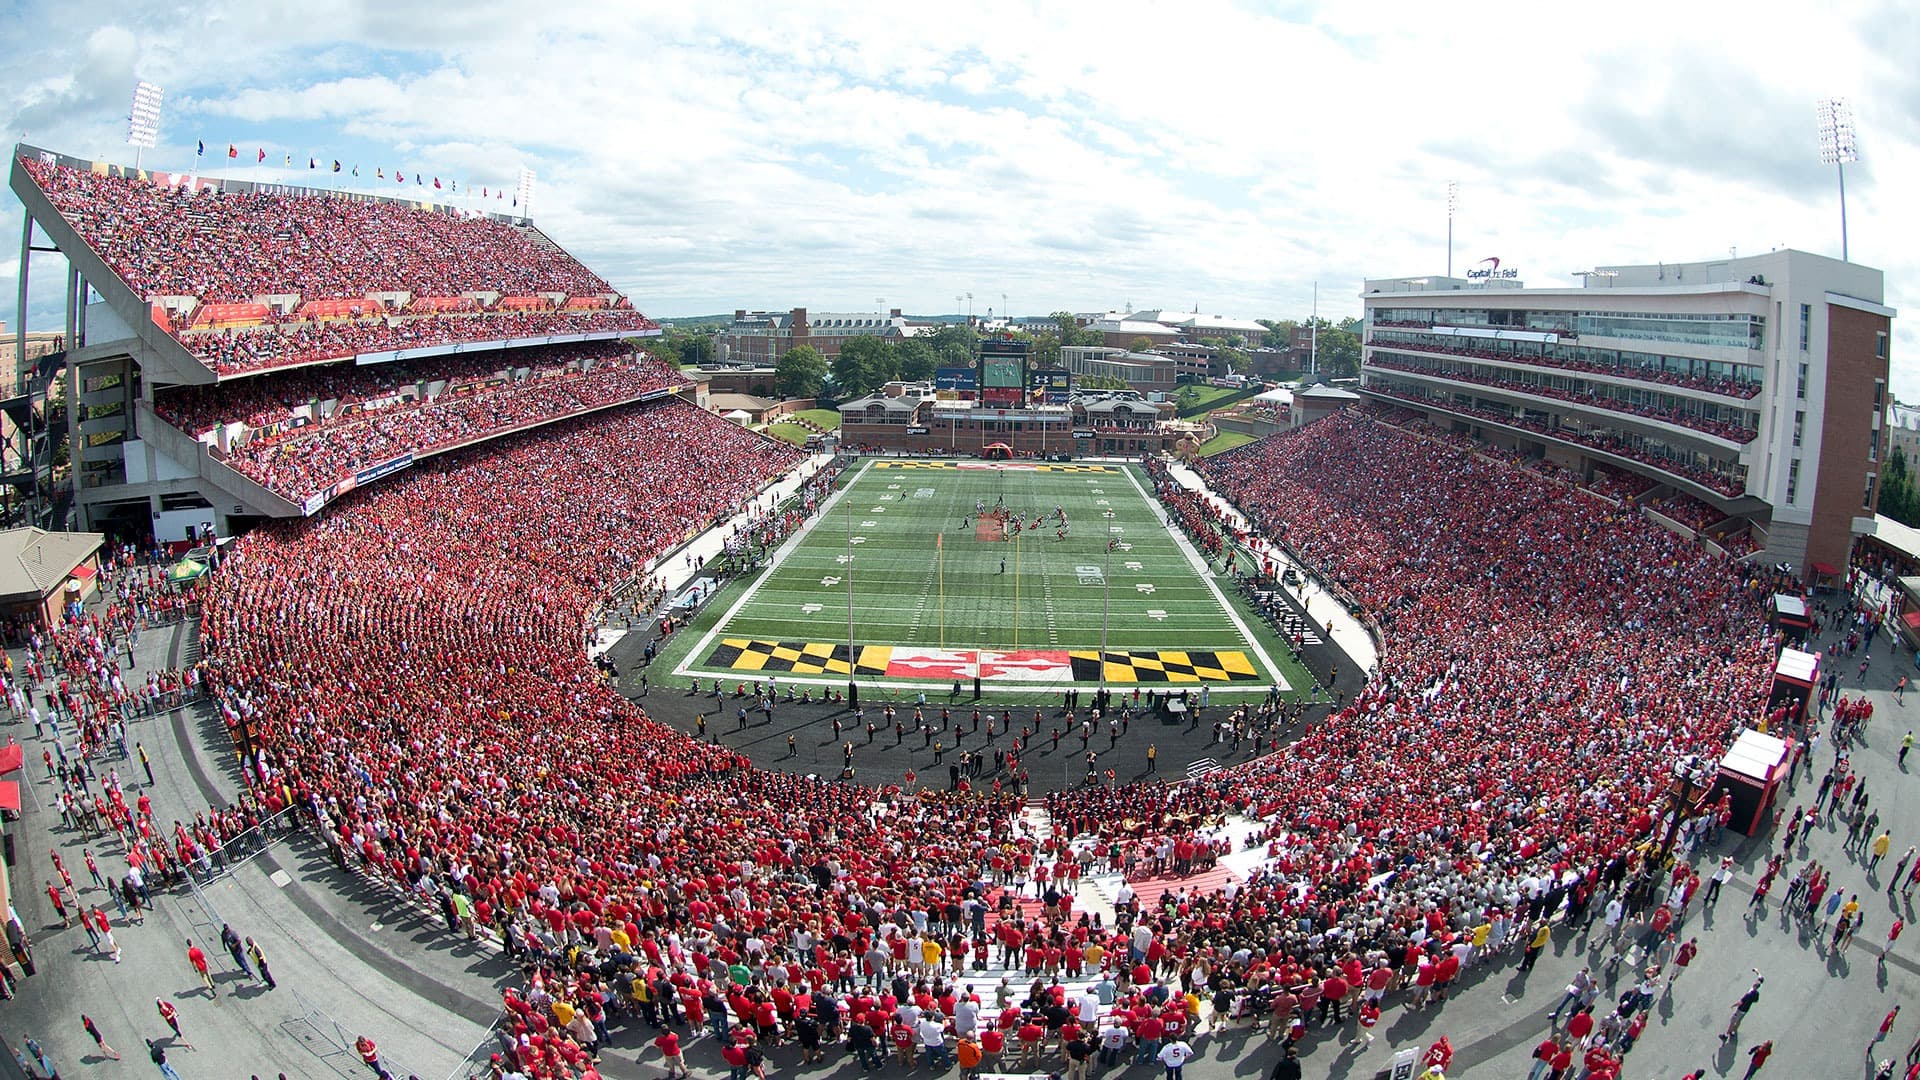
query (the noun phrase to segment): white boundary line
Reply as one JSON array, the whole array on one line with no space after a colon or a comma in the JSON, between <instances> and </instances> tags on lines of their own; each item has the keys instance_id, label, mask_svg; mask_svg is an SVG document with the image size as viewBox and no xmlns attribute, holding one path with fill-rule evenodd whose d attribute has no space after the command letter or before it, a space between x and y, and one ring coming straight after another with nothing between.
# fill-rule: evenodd
<instances>
[{"instance_id":1,"label":"white boundary line","mask_svg":"<svg viewBox=\"0 0 1920 1080\"><path fill-rule=\"evenodd\" d=\"M672 676L756 682L770 674L791 685L837 687L846 680L840 676L794 674L790 672L716 671L694 666L697 657L707 655L713 640L770 577L782 558L831 517L832 510L880 459L868 458L822 505L815 517L783 542L770 557L768 570L749 586L671 672ZM1176 545L1247 646L1262 663L1271 679L1263 683L1137 683L1128 685L1158 689L1207 687L1210 695L1229 694L1265 695L1273 685L1285 692L1294 689L1221 594L1204 561L1179 530L1167 527ZM996 690L1054 693L1087 687L1077 682L1062 684L1027 682L1002 676L991 681ZM876 690L950 691L951 682L905 682L889 679L874 684ZM1128 462L1109 467L1125 476L1156 519L1165 508L1143 489Z\"/></svg>"},{"instance_id":2,"label":"white boundary line","mask_svg":"<svg viewBox=\"0 0 1920 1080\"><path fill-rule=\"evenodd\" d=\"M1205 586L1225 616L1240 634L1245 644L1262 662L1271 678L1270 686L1277 686L1283 691L1294 689L1237 613L1224 598L1205 561L1191 544L1183 531L1166 524L1165 528L1177 547L1186 557L1196 576ZM1163 512L1166 508L1144 490L1132 469L1126 469L1125 474L1132 485L1149 507Z\"/></svg>"},{"instance_id":3,"label":"white boundary line","mask_svg":"<svg viewBox=\"0 0 1920 1080\"><path fill-rule=\"evenodd\" d=\"M834 506L850 493L856 481L871 468L874 459L866 459L855 473L823 503L814 518L790 536L770 555L768 569L749 585L713 626L686 655L686 659L671 673L676 676L695 675L695 670L689 666L697 657L706 655L714 638L770 578L782 559L806 537L827 521ZM836 680L822 680L823 685L838 685ZM701 672L709 677L725 677L709 672ZM787 681L802 682L802 678L792 678Z\"/></svg>"}]
</instances>

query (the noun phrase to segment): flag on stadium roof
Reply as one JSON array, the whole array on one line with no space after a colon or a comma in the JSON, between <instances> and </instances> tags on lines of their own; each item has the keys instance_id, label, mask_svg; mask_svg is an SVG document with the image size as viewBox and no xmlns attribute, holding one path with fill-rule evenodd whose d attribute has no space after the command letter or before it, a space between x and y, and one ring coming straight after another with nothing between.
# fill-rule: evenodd
<instances>
[{"instance_id":1,"label":"flag on stadium roof","mask_svg":"<svg viewBox=\"0 0 1920 1080\"><path fill-rule=\"evenodd\" d=\"M230 158L237 158L237 147L233 144L229 144L227 155Z\"/></svg>"},{"instance_id":2,"label":"flag on stadium roof","mask_svg":"<svg viewBox=\"0 0 1920 1080\"><path fill-rule=\"evenodd\" d=\"M197 141L196 157L204 157L205 147L204 141Z\"/></svg>"}]
</instances>

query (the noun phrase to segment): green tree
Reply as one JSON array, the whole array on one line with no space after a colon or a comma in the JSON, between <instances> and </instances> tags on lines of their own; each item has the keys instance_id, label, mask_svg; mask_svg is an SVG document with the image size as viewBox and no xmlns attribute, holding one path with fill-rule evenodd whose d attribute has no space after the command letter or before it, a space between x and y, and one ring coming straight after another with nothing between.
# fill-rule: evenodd
<instances>
[{"instance_id":1,"label":"green tree","mask_svg":"<svg viewBox=\"0 0 1920 1080\"><path fill-rule=\"evenodd\" d=\"M630 339L629 343L648 354L656 360L670 367L681 367L681 352L675 340L666 336L639 339Z\"/></svg>"},{"instance_id":2,"label":"green tree","mask_svg":"<svg viewBox=\"0 0 1920 1080\"><path fill-rule=\"evenodd\" d=\"M896 376L896 359L890 346L879 337L869 334L862 334L843 342L839 353L832 363L832 370L836 382L850 397L872 392Z\"/></svg>"},{"instance_id":3,"label":"green tree","mask_svg":"<svg viewBox=\"0 0 1920 1080\"><path fill-rule=\"evenodd\" d=\"M1889 455L1880 482L1878 512L1908 526L1920 527L1920 494L1902 448L1895 447Z\"/></svg>"},{"instance_id":4,"label":"green tree","mask_svg":"<svg viewBox=\"0 0 1920 1080\"><path fill-rule=\"evenodd\" d=\"M1331 378L1343 378L1357 376L1360 370L1361 346L1359 337L1350 330L1329 325L1325 320L1319 320L1316 346L1318 370L1321 374Z\"/></svg>"},{"instance_id":5,"label":"green tree","mask_svg":"<svg viewBox=\"0 0 1920 1080\"><path fill-rule=\"evenodd\" d=\"M919 381L931 378L937 365L934 349L927 341L917 337L904 339L894 344L893 351L898 367L899 377L906 380Z\"/></svg>"},{"instance_id":6,"label":"green tree","mask_svg":"<svg viewBox=\"0 0 1920 1080\"><path fill-rule=\"evenodd\" d=\"M1060 346L1097 346L1103 344L1103 337L1098 331L1080 327L1072 313L1064 311L1055 311L1049 316L1056 328L1055 336Z\"/></svg>"},{"instance_id":7,"label":"green tree","mask_svg":"<svg viewBox=\"0 0 1920 1080\"><path fill-rule=\"evenodd\" d=\"M817 350L807 344L791 348L775 365L775 377L777 390L782 399L817 398L822 390L828 369L827 363Z\"/></svg>"},{"instance_id":8,"label":"green tree","mask_svg":"<svg viewBox=\"0 0 1920 1080\"><path fill-rule=\"evenodd\" d=\"M1154 343L1149 337L1142 335L1132 340L1128 347L1129 351L1136 352L1146 352L1154 348Z\"/></svg>"},{"instance_id":9,"label":"green tree","mask_svg":"<svg viewBox=\"0 0 1920 1080\"><path fill-rule=\"evenodd\" d=\"M952 323L941 326L930 338L929 343L937 359L937 367L969 367L973 365L976 349L977 335L971 326L963 323Z\"/></svg>"},{"instance_id":10,"label":"green tree","mask_svg":"<svg viewBox=\"0 0 1920 1080\"><path fill-rule=\"evenodd\" d=\"M1228 342L1211 346L1212 356L1211 368L1215 374L1222 375L1232 372L1244 374L1249 370L1251 362L1249 355L1240 348Z\"/></svg>"},{"instance_id":11,"label":"green tree","mask_svg":"<svg viewBox=\"0 0 1920 1080\"><path fill-rule=\"evenodd\" d=\"M1290 347L1293 333L1299 324L1294 320L1281 320L1259 319L1259 323L1267 328L1267 333L1263 335L1261 344L1266 348L1283 349Z\"/></svg>"},{"instance_id":12,"label":"green tree","mask_svg":"<svg viewBox=\"0 0 1920 1080\"><path fill-rule=\"evenodd\" d=\"M699 331L687 332L676 330L674 334L682 364L686 366L694 366L712 361L715 353L715 341L712 333Z\"/></svg>"}]
</instances>

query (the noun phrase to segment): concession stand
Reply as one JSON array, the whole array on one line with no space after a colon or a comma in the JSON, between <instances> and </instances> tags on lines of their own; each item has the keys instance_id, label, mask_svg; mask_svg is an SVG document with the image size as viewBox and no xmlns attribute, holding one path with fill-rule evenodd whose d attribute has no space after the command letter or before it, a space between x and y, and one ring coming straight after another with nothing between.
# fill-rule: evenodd
<instances>
[{"instance_id":1,"label":"concession stand","mask_svg":"<svg viewBox=\"0 0 1920 1080\"><path fill-rule=\"evenodd\" d=\"M1766 814L1772 805L1778 789L1788 775L1791 759L1789 742L1753 729L1745 729L1721 759L1712 799L1724 794L1730 796L1732 815L1728 827L1750 837L1766 824Z\"/></svg>"},{"instance_id":2,"label":"concession stand","mask_svg":"<svg viewBox=\"0 0 1920 1080\"><path fill-rule=\"evenodd\" d=\"M1775 663L1768 699L1769 728L1778 729L1784 720L1804 722L1807 709L1817 691L1820 675L1820 655L1789 647L1782 649Z\"/></svg>"},{"instance_id":3,"label":"concession stand","mask_svg":"<svg viewBox=\"0 0 1920 1080\"><path fill-rule=\"evenodd\" d=\"M1768 625L1777 632L1781 633L1788 642L1795 644L1803 643L1812 631L1812 620L1805 598L1793 594L1779 593L1772 596L1768 605Z\"/></svg>"}]
</instances>

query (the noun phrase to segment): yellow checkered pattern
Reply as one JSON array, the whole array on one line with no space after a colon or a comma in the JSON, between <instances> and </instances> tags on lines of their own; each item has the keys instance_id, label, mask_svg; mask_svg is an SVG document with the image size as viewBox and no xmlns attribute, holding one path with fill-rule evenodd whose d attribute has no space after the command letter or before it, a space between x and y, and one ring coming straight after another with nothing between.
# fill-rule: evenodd
<instances>
[{"instance_id":1,"label":"yellow checkered pattern","mask_svg":"<svg viewBox=\"0 0 1920 1080\"><path fill-rule=\"evenodd\" d=\"M1101 678L1110 683L1202 683L1260 681L1261 676L1245 653L1240 651L1203 651L1148 650L1105 653L1102 664L1102 654L1096 651L1074 651L1069 654L1076 680L1087 681Z\"/></svg>"},{"instance_id":2,"label":"yellow checkered pattern","mask_svg":"<svg viewBox=\"0 0 1920 1080\"><path fill-rule=\"evenodd\" d=\"M738 671L803 674L849 674L845 644L784 642L752 639L729 638L722 640L708 659L708 664ZM891 646L859 646L857 661L858 670L863 674L885 675L890 661Z\"/></svg>"}]
</instances>

